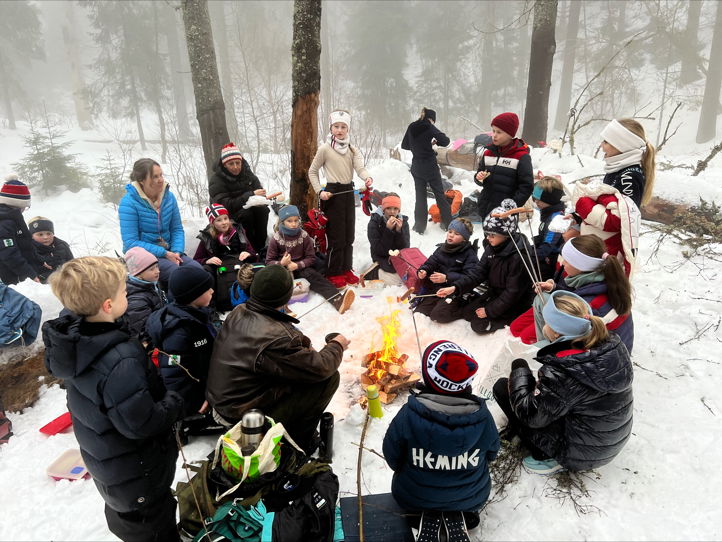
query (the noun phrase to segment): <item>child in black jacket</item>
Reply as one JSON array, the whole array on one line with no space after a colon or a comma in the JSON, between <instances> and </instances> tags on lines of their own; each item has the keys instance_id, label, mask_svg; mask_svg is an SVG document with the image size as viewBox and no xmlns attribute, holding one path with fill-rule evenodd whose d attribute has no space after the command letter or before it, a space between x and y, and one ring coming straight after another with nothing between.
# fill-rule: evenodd
<instances>
[{"instance_id":1,"label":"child in black jacket","mask_svg":"<svg viewBox=\"0 0 722 542\"><path fill-rule=\"evenodd\" d=\"M0 280L6 284L17 284L28 278L40 282L37 272L38 265L30 234L21 213L30 206L31 198L30 193L26 185L18 180L16 175L10 175L0 190Z\"/></svg>"},{"instance_id":2,"label":"child in black jacket","mask_svg":"<svg viewBox=\"0 0 722 542\"><path fill-rule=\"evenodd\" d=\"M423 292L428 293L435 293L446 285L451 284L470 274L478 263L476 247L471 244L469 240L473 230L473 224L465 218L456 218L450 223L446 235L446 242L438 245L437 249L419 269L417 276L424 281ZM434 321L445 323L453 321L462 317L458 303L446 303L444 299L437 297L428 297L420 300L415 307L415 311L428 316Z\"/></svg>"},{"instance_id":3,"label":"child in black jacket","mask_svg":"<svg viewBox=\"0 0 722 542\"><path fill-rule=\"evenodd\" d=\"M549 227L554 217L565 215L565 205L561 200L564 195L564 188L560 180L550 176L545 176L535 184L532 196L534 203L540 211L540 218L539 233L534 237L535 255L540 268L542 281L552 278L556 271L556 262L564 241L561 233L551 231Z\"/></svg>"},{"instance_id":4,"label":"child in black jacket","mask_svg":"<svg viewBox=\"0 0 722 542\"><path fill-rule=\"evenodd\" d=\"M157 258L151 253L140 247L133 247L125 253L124 258L128 272L128 277L126 282L128 306L126 316L131 334L136 337L145 345L149 344L150 339L145 330L147 319L151 313L160 309L168 302L165 294L158 283L160 272Z\"/></svg>"},{"instance_id":5,"label":"child in black jacket","mask_svg":"<svg viewBox=\"0 0 722 542\"><path fill-rule=\"evenodd\" d=\"M178 392L184 399L184 426L193 425L191 431L203 429L214 424L210 415L205 394L209 362L215 339L216 331L210 320L210 313L208 309L213 293L211 276L203 269L190 266L183 266L173 271L169 280L169 291L174 301L150 315L146 324L146 330L151 339L151 345L158 350L157 357L161 376L167 388Z\"/></svg>"},{"instance_id":6,"label":"child in black jacket","mask_svg":"<svg viewBox=\"0 0 722 542\"><path fill-rule=\"evenodd\" d=\"M54 235L54 224L47 218L39 216L31 219L28 225L29 232L31 233L36 256L38 261L37 272L41 282L45 283L49 275L61 265L74 257L68 243L59 238Z\"/></svg>"},{"instance_id":7,"label":"child in black jacket","mask_svg":"<svg viewBox=\"0 0 722 542\"><path fill-rule=\"evenodd\" d=\"M528 254L533 250L524 236L518 232L516 215L505 217L494 217L516 207L514 200L507 199L502 202L502 206L494 209L483 223L486 238L484 242L484 251L478 265L468 274L458 279L450 286L437 291L437 295L444 297L453 294L461 295L471 292L476 286L486 282L486 292L462 305L462 316L468 321L475 332L481 334L501 329L530 307L534 296L531 279L527 270L529 265Z\"/></svg>"},{"instance_id":8,"label":"child in black jacket","mask_svg":"<svg viewBox=\"0 0 722 542\"><path fill-rule=\"evenodd\" d=\"M378 278L391 285L401 285L401 280L389 259L389 250L401 250L410 246L410 238L408 218L401 214L401 201L398 194L392 192L383 198L381 204L371 216L367 230L372 261L378 264Z\"/></svg>"}]
</instances>

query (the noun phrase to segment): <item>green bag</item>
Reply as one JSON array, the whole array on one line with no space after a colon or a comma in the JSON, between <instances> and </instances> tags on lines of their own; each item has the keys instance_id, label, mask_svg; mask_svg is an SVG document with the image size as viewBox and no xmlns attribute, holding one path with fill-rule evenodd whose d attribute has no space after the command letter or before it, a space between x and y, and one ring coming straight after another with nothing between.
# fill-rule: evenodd
<instances>
[{"instance_id":1,"label":"green bag","mask_svg":"<svg viewBox=\"0 0 722 542\"><path fill-rule=\"evenodd\" d=\"M240 504L243 499L236 499L220 506L212 517L205 520L204 525L194 538L192 542L215 542L226 541L261 542L264 519L266 515L266 510L261 500L255 505L247 508Z\"/></svg>"}]
</instances>

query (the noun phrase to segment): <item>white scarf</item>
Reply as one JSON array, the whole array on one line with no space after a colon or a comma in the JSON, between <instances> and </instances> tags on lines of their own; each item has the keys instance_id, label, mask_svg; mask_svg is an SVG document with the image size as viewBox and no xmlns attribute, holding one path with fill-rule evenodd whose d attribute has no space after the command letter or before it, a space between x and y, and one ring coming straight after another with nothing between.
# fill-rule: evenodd
<instances>
[{"instance_id":1,"label":"white scarf","mask_svg":"<svg viewBox=\"0 0 722 542\"><path fill-rule=\"evenodd\" d=\"M644 149L635 149L612 156L604 158L605 162L604 169L605 173L613 173L632 165L641 165L644 152Z\"/></svg>"},{"instance_id":2,"label":"white scarf","mask_svg":"<svg viewBox=\"0 0 722 542\"><path fill-rule=\"evenodd\" d=\"M612 173L632 165L641 164L643 155L646 149L647 142L626 128L614 118L601 132L601 137L608 143L620 151L620 154L610 157L605 157L605 173Z\"/></svg>"},{"instance_id":3,"label":"white scarf","mask_svg":"<svg viewBox=\"0 0 722 542\"><path fill-rule=\"evenodd\" d=\"M341 139L337 138L331 134L328 134L327 138L327 142L331 148L340 154L343 155L347 153L350 145L350 138Z\"/></svg>"}]
</instances>

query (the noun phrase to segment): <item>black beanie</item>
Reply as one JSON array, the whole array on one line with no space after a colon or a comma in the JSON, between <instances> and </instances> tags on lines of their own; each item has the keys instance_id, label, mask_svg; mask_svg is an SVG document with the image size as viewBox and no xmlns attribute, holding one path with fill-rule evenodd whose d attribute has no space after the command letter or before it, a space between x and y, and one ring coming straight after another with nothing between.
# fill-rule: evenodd
<instances>
[{"instance_id":1,"label":"black beanie","mask_svg":"<svg viewBox=\"0 0 722 542\"><path fill-rule=\"evenodd\" d=\"M250 298L266 306L273 308L277 308L285 305L290 299L292 295L294 284L292 274L284 267L277 264L273 264L265 267L256 273L250 287Z\"/></svg>"},{"instance_id":2,"label":"black beanie","mask_svg":"<svg viewBox=\"0 0 722 542\"><path fill-rule=\"evenodd\" d=\"M424 108L424 118L436 122L436 114L435 110L427 108Z\"/></svg>"},{"instance_id":3,"label":"black beanie","mask_svg":"<svg viewBox=\"0 0 722 542\"><path fill-rule=\"evenodd\" d=\"M183 265L174 270L171 274L169 280L169 291L177 305L188 305L207 291L213 287L213 279L211 275L201 267L194 265Z\"/></svg>"},{"instance_id":4,"label":"black beanie","mask_svg":"<svg viewBox=\"0 0 722 542\"><path fill-rule=\"evenodd\" d=\"M38 232L46 231L54 233L54 227L53 222L47 219L40 218L30 222L28 225L28 228L31 234Z\"/></svg>"}]
</instances>

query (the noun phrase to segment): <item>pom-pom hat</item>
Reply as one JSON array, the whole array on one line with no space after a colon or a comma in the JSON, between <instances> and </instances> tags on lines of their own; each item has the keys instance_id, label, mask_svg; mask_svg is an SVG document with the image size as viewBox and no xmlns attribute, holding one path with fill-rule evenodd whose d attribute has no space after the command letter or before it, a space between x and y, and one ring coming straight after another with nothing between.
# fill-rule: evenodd
<instances>
[{"instance_id":1,"label":"pom-pom hat","mask_svg":"<svg viewBox=\"0 0 722 542\"><path fill-rule=\"evenodd\" d=\"M238 148L235 143L231 142L222 147L221 154L221 163L224 164L231 160L237 159L242 160L243 158L242 154Z\"/></svg>"},{"instance_id":2,"label":"pom-pom hat","mask_svg":"<svg viewBox=\"0 0 722 542\"><path fill-rule=\"evenodd\" d=\"M11 174L6 177L5 182L0 190L0 204L5 204L14 207L22 209L30 207L31 199L30 193L28 187L23 182L19 181L17 175Z\"/></svg>"},{"instance_id":3,"label":"pom-pom hat","mask_svg":"<svg viewBox=\"0 0 722 542\"><path fill-rule=\"evenodd\" d=\"M492 215L502 214L512 209L516 208L516 202L512 199L508 198L501 201L501 206L494 208L488 216L484 219L483 226L484 233L494 233L509 236L517 230L517 225L518 215L510 215L505 218Z\"/></svg>"},{"instance_id":4,"label":"pom-pom hat","mask_svg":"<svg viewBox=\"0 0 722 542\"><path fill-rule=\"evenodd\" d=\"M451 341L441 340L428 345L422 357L422 373L425 385L435 392L444 394L453 395L464 393L471 384L474 376L478 369L478 364L466 350Z\"/></svg>"}]
</instances>

